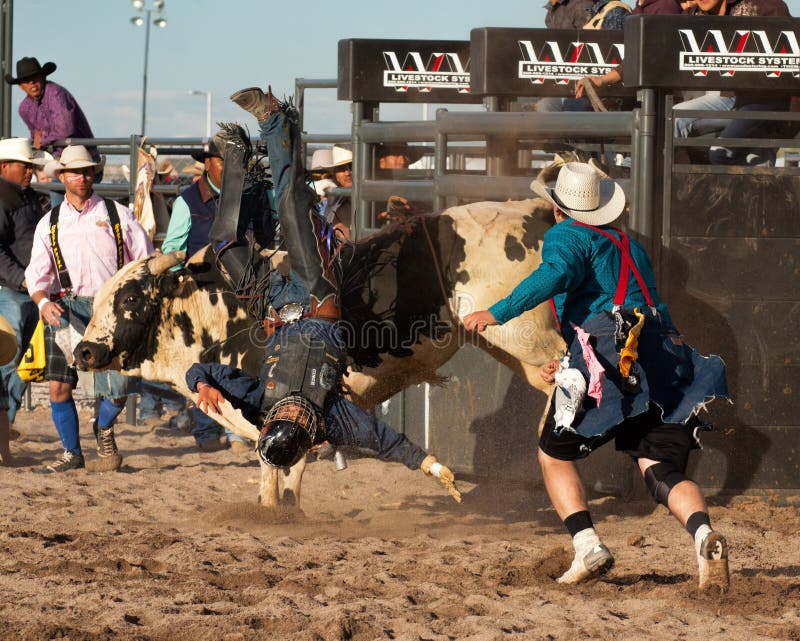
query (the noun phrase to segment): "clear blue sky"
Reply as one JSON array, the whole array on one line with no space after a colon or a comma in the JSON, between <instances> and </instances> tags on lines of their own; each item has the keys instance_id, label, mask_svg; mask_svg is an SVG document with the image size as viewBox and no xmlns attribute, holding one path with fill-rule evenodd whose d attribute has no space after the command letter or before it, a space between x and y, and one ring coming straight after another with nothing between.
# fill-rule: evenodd
<instances>
[{"instance_id":1,"label":"clear blue sky","mask_svg":"<svg viewBox=\"0 0 800 641\"><path fill-rule=\"evenodd\" d=\"M250 118L227 98L236 89L270 82L277 94L294 92L294 78L335 78L337 70L337 41L348 38L466 39L474 27L543 27L545 0L503 0L466 2L426 0L338 0L330 3L317 0L167 0L161 16L169 21L165 29L151 28L147 118L147 133L152 136L201 137L205 132L205 97L188 94L192 89L213 92L212 120L250 122ZM126 136L140 130L145 31L128 22L136 13L129 0L14 0L13 60L34 55L42 64L53 60L59 67L50 78L69 89L81 104L97 137ZM320 90L307 93L306 130L321 133L349 132L349 104L336 101L334 90ZM12 133L27 136L29 132L15 112L23 93L15 86L12 95ZM404 113L387 108L384 117L405 117Z\"/></svg>"}]
</instances>

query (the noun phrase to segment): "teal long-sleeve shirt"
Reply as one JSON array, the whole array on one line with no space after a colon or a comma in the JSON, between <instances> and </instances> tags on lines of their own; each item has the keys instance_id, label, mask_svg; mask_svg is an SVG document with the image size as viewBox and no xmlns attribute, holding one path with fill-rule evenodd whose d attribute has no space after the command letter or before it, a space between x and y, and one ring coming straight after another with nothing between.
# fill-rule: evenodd
<instances>
[{"instance_id":1,"label":"teal long-sleeve shirt","mask_svg":"<svg viewBox=\"0 0 800 641\"><path fill-rule=\"evenodd\" d=\"M581 326L588 318L612 309L619 276L620 250L605 236L567 219L557 224L545 233L542 248L542 264L515 287L510 295L491 306L489 310L497 321L503 324L553 297L565 339L569 345L574 335L570 322ZM667 307L659 300L651 263L643 247L635 239L630 239L630 251L656 307L665 319L670 322ZM625 304L631 306L642 306L648 304L634 276L630 273ZM610 226L603 226L603 230L620 237Z\"/></svg>"}]
</instances>

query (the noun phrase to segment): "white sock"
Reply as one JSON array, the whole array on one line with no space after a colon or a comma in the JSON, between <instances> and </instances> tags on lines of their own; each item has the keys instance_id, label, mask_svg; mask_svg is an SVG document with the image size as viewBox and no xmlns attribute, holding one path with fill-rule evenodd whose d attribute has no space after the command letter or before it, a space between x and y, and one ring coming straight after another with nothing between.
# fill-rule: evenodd
<instances>
[{"instance_id":1,"label":"white sock","mask_svg":"<svg viewBox=\"0 0 800 641\"><path fill-rule=\"evenodd\" d=\"M601 542L594 528L587 528L580 531L573 536L573 546L577 557L581 559L592 550L595 546L600 544Z\"/></svg>"},{"instance_id":2,"label":"white sock","mask_svg":"<svg viewBox=\"0 0 800 641\"><path fill-rule=\"evenodd\" d=\"M702 524L695 533L694 538L695 547L697 555L699 556L702 544L708 534L712 532L712 528L708 525Z\"/></svg>"}]
</instances>

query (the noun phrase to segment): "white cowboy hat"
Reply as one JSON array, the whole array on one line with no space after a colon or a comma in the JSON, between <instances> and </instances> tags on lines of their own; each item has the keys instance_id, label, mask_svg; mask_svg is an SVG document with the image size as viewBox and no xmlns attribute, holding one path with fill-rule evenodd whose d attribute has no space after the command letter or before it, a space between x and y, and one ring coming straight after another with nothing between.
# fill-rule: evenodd
<instances>
[{"instance_id":1,"label":"white cowboy hat","mask_svg":"<svg viewBox=\"0 0 800 641\"><path fill-rule=\"evenodd\" d=\"M4 316L0 316L0 365L4 365L13 360L16 355L18 348L18 343L15 332L9 322Z\"/></svg>"},{"instance_id":2,"label":"white cowboy hat","mask_svg":"<svg viewBox=\"0 0 800 641\"><path fill-rule=\"evenodd\" d=\"M331 150L331 164L324 167L323 168L331 169L352 163L353 157L352 151L343 147L336 145L334 145Z\"/></svg>"},{"instance_id":3,"label":"white cowboy hat","mask_svg":"<svg viewBox=\"0 0 800 641\"><path fill-rule=\"evenodd\" d=\"M49 177L54 178L60 172L66 170L79 169L89 167L98 167L104 164L105 158L98 162L94 160L88 150L83 145L69 145L62 152L60 158L50 162L45 167L45 172Z\"/></svg>"},{"instance_id":4,"label":"white cowboy hat","mask_svg":"<svg viewBox=\"0 0 800 641\"><path fill-rule=\"evenodd\" d=\"M619 184L612 180L604 180L598 172L589 164L577 162L569 162L562 167L555 183L555 188L538 181L533 181L530 186L533 192L557 207L567 215L577 221L590 225L599 226L611 223L621 215L624 209L626 200L625 192Z\"/></svg>"},{"instance_id":5,"label":"white cowboy hat","mask_svg":"<svg viewBox=\"0 0 800 641\"><path fill-rule=\"evenodd\" d=\"M46 161L42 152L35 152L32 148L29 140L24 138L9 138L0 141L0 161L14 161L37 165L44 165Z\"/></svg>"},{"instance_id":6,"label":"white cowboy hat","mask_svg":"<svg viewBox=\"0 0 800 641\"><path fill-rule=\"evenodd\" d=\"M311 160L310 169L312 171L318 171L323 170L329 167L333 164L332 151L331 149L319 149L313 152Z\"/></svg>"}]
</instances>

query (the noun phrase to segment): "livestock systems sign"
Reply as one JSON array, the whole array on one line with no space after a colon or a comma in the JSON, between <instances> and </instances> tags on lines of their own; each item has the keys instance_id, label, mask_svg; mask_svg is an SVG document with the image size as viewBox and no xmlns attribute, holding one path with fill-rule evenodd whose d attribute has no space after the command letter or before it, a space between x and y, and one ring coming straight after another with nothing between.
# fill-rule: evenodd
<instances>
[{"instance_id":1,"label":"livestock systems sign","mask_svg":"<svg viewBox=\"0 0 800 641\"><path fill-rule=\"evenodd\" d=\"M800 20L788 18L667 16L632 16L624 22L625 47L628 53L624 70L624 81L627 86L656 88L669 87L688 89L728 89L800 91L800 49L799 45Z\"/></svg>"},{"instance_id":2,"label":"livestock systems sign","mask_svg":"<svg viewBox=\"0 0 800 641\"><path fill-rule=\"evenodd\" d=\"M409 40L348 39L338 41L338 70L337 95L339 100L381 102L457 103L480 103L480 97L474 97L470 90L470 62L469 41L431 41Z\"/></svg>"},{"instance_id":3,"label":"livestock systems sign","mask_svg":"<svg viewBox=\"0 0 800 641\"><path fill-rule=\"evenodd\" d=\"M620 64L625 55L622 30L586 30L582 31L547 29L480 28L471 30L470 48L472 53L472 91L477 95L548 96L570 96L574 94L575 81L587 75L602 75ZM604 91L603 95L631 95L630 91L620 85Z\"/></svg>"}]
</instances>

